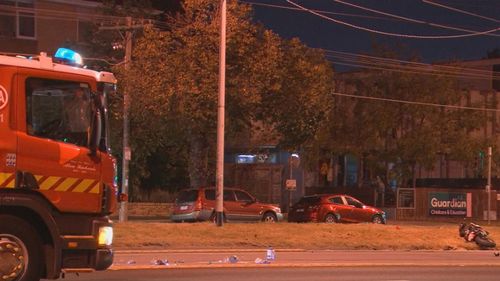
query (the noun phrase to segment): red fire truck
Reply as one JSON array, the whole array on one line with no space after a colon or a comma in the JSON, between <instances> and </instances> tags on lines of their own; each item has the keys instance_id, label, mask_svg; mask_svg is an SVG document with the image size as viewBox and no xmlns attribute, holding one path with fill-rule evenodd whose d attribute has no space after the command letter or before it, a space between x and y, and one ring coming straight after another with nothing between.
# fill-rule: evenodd
<instances>
[{"instance_id":1,"label":"red fire truck","mask_svg":"<svg viewBox=\"0 0 500 281\"><path fill-rule=\"evenodd\" d=\"M116 80L112 73L89 70L81 66L81 56L67 49L60 49L53 58L42 53L38 56L27 57L0 55L0 280L13 281L27 281L43 279L56 279L67 272L85 272L107 269L113 262L112 244L113 232L112 224L108 217L117 208L116 161L111 155L107 137L108 128L106 102L108 96L115 94Z\"/></svg>"}]
</instances>

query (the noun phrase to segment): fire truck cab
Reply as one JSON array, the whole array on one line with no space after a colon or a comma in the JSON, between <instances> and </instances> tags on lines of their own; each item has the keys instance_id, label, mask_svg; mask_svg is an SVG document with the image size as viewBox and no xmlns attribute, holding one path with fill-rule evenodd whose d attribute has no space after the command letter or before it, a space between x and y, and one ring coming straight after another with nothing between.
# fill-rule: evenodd
<instances>
[{"instance_id":1,"label":"fire truck cab","mask_svg":"<svg viewBox=\"0 0 500 281\"><path fill-rule=\"evenodd\" d=\"M59 278L62 273L104 270L112 264L113 258L112 246L113 228L108 215L115 211L117 203L116 162L112 156L108 145L107 96L115 94L116 80L112 73L95 71L83 68L78 54L64 48L52 58L43 53L32 58L0 55L0 280L22 281Z\"/></svg>"}]
</instances>

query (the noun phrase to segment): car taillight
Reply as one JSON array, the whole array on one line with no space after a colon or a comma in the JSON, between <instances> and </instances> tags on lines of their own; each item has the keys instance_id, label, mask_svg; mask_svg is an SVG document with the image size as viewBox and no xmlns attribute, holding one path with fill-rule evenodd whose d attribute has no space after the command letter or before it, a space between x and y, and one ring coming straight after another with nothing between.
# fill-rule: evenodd
<instances>
[{"instance_id":1,"label":"car taillight","mask_svg":"<svg viewBox=\"0 0 500 281\"><path fill-rule=\"evenodd\" d=\"M195 208L195 210L201 210L202 208L202 204L201 200L197 200L199 201L196 201Z\"/></svg>"},{"instance_id":2,"label":"car taillight","mask_svg":"<svg viewBox=\"0 0 500 281\"><path fill-rule=\"evenodd\" d=\"M316 206L310 206L309 209L311 212L317 212L319 210L319 206L315 205Z\"/></svg>"}]
</instances>

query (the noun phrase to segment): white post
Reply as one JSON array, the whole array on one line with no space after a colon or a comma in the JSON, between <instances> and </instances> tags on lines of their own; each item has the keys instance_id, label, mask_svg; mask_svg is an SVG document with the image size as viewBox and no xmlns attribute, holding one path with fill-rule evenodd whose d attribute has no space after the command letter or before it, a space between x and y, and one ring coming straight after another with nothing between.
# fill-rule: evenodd
<instances>
[{"instance_id":1,"label":"white post","mask_svg":"<svg viewBox=\"0 0 500 281\"><path fill-rule=\"evenodd\" d=\"M220 45L219 76L219 87L218 110L217 140L217 150L216 183L216 223L219 227L223 225L223 209L224 163L224 138L225 116L225 75L226 53L226 0L220 0L221 21L220 32Z\"/></svg>"},{"instance_id":2,"label":"white post","mask_svg":"<svg viewBox=\"0 0 500 281\"><path fill-rule=\"evenodd\" d=\"M290 180L293 180L293 154L291 154L289 158L290 166L289 164L290 174ZM292 188L290 188L289 191L288 196L289 194L288 211L289 213L292 206Z\"/></svg>"}]
</instances>

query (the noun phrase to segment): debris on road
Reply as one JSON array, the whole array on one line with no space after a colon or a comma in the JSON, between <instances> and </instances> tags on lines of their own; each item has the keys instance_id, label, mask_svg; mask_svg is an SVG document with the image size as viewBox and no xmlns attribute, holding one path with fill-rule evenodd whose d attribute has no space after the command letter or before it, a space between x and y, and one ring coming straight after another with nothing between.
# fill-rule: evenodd
<instances>
[{"instance_id":1,"label":"debris on road","mask_svg":"<svg viewBox=\"0 0 500 281\"><path fill-rule=\"evenodd\" d=\"M274 248L273 250L273 246L272 248L270 245L266 251L266 257L265 259L269 261L274 261L276 258L276 254Z\"/></svg>"},{"instance_id":2,"label":"debris on road","mask_svg":"<svg viewBox=\"0 0 500 281\"><path fill-rule=\"evenodd\" d=\"M168 266L169 264L168 260L167 259L163 260L159 259L156 259L152 261L152 264L155 265L164 265Z\"/></svg>"},{"instance_id":3,"label":"debris on road","mask_svg":"<svg viewBox=\"0 0 500 281\"><path fill-rule=\"evenodd\" d=\"M229 262L232 263L236 263L240 260L239 259L237 256L233 255L234 256L230 256L228 259Z\"/></svg>"},{"instance_id":4,"label":"debris on road","mask_svg":"<svg viewBox=\"0 0 500 281\"><path fill-rule=\"evenodd\" d=\"M214 261L209 261L209 264L214 264L231 263L237 263L239 262L239 258L235 255L232 255L232 256L224 258L225 259Z\"/></svg>"},{"instance_id":5,"label":"debris on road","mask_svg":"<svg viewBox=\"0 0 500 281\"><path fill-rule=\"evenodd\" d=\"M269 260L258 258L255 259L255 264L270 264L271 262Z\"/></svg>"}]
</instances>

